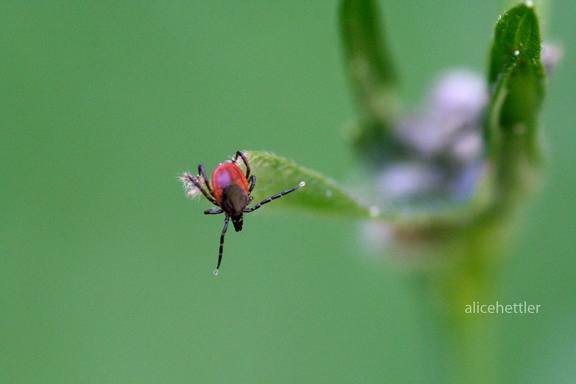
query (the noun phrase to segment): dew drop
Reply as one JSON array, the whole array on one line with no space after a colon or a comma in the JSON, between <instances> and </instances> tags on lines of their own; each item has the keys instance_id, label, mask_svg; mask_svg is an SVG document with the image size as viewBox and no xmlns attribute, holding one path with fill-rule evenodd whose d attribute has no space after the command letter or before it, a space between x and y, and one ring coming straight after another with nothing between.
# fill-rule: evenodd
<instances>
[{"instance_id":1,"label":"dew drop","mask_svg":"<svg viewBox=\"0 0 576 384\"><path fill-rule=\"evenodd\" d=\"M217 270L216 268L213 273L214 273L215 276L217 276L219 272L218 268Z\"/></svg>"},{"instance_id":2,"label":"dew drop","mask_svg":"<svg viewBox=\"0 0 576 384\"><path fill-rule=\"evenodd\" d=\"M521 53L520 52L519 50L515 50L514 53L515 56L517 56Z\"/></svg>"}]
</instances>

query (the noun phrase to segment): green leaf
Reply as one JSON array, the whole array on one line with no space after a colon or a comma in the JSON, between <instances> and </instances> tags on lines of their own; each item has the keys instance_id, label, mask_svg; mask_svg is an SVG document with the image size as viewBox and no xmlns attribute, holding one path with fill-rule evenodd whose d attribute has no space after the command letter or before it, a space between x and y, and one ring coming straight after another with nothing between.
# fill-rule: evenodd
<instances>
[{"instance_id":1,"label":"green leaf","mask_svg":"<svg viewBox=\"0 0 576 384\"><path fill-rule=\"evenodd\" d=\"M368 205L358 198L353 196L333 180L317 172L298 165L289 160L264 151L243 151L247 157L251 168L251 174L256 175L257 182L252 195L256 202L295 186L304 180L305 186L278 201L275 206L297 207L309 211L326 213L339 216L348 219L374 219L406 228L441 226L460 224L468 222L480 212L484 207L481 203L475 202L463 204L451 204L438 202L416 207L399 206L395 207L377 207Z\"/></svg>"},{"instance_id":2,"label":"green leaf","mask_svg":"<svg viewBox=\"0 0 576 384\"><path fill-rule=\"evenodd\" d=\"M494 207L496 211L507 211L510 206L516 205L532 188L535 183L541 154L538 130L538 119L545 92L545 74L541 59L541 43L538 18L532 5L520 4L507 11L499 20L495 27L494 38L490 56L489 81L492 99L489 107L487 139L487 158L493 171L490 181L494 195Z\"/></svg>"},{"instance_id":3,"label":"green leaf","mask_svg":"<svg viewBox=\"0 0 576 384\"><path fill-rule=\"evenodd\" d=\"M381 36L382 32L378 15L376 2L368 0L345 0L341 2L340 15L340 25L346 61L350 75L361 104L369 116L379 121L388 120L389 114L395 111L397 81L392 58Z\"/></svg>"},{"instance_id":4,"label":"green leaf","mask_svg":"<svg viewBox=\"0 0 576 384\"><path fill-rule=\"evenodd\" d=\"M342 0L340 8L340 28L347 71L356 95L361 115L361 123L352 133L352 138L360 154L366 157L371 157L385 150L389 128L397 118L400 109L397 93L397 78L393 63L392 57L385 43L379 18L376 1L368 0Z\"/></svg>"},{"instance_id":5,"label":"green leaf","mask_svg":"<svg viewBox=\"0 0 576 384\"><path fill-rule=\"evenodd\" d=\"M538 156L536 128L538 117L545 91L544 81L545 79L544 68L540 60L541 44L538 19L533 6L521 4L507 11L496 24L493 44L491 49L489 71L489 80L492 97L489 115L488 148L490 157L498 156L504 151L510 150L521 151L534 159Z\"/></svg>"},{"instance_id":6,"label":"green leaf","mask_svg":"<svg viewBox=\"0 0 576 384\"><path fill-rule=\"evenodd\" d=\"M368 207L362 204L348 193L334 181L319 173L300 166L291 161L264 151L244 151L249 161L252 174L256 175L257 181L253 194L255 202L295 186L304 181L306 185L278 201L278 206L283 205L339 215L351 219L364 219L373 217Z\"/></svg>"}]
</instances>

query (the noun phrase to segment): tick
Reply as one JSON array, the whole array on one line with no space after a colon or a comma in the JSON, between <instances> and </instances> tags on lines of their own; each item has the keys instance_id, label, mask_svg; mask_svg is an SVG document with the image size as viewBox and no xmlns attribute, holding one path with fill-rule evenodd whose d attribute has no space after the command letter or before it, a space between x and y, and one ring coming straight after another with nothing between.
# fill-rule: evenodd
<instances>
[{"instance_id":1,"label":"tick","mask_svg":"<svg viewBox=\"0 0 576 384\"><path fill-rule=\"evenodd\" d=\"M250 174L250 166L244 153L237 151L233 159L228 162L219 164L213 172L211 182L207 179L204 167L200 164L198 168L198 175L194 176L186 172L180 179L184 183L184 187L192 194L198 189L211 203L218 207L206 210L203 214L225 214L224 223L220 238L218 261L214 274L218 274L222 258L225 235L231 219L236 232L241 231L243 226L243 214L258 210L261 206L292 192L305 185L303 180L299 185L274 195L263 200L251 207L247 207L253 200L251 194L256 184L256 177ZM239 158L243 163L246 169L244 173L238 164Z\"/></svg>"}]
</instances>

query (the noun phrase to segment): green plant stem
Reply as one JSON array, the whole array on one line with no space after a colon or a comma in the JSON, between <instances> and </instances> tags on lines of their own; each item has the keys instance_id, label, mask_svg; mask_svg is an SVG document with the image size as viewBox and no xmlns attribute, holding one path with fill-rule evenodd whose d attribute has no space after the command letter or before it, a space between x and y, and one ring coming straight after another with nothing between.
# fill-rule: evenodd
<instances>
[{"instance_id":1,"label":"green plant stem","mask_svg":"<svg viewBox=\"0 0 576 384\"><path fill-rule=\"evenodd\" d=\"M498 299L498 272L506 246L512 221L507 217L500 215L494 215L481 221L473 226L458 233L454 233L437 249L442 249L443 254L434 255L446 258L448 262L442 269L418 272L414 287L422 309L421 319L423 323L424 337L428 344L426 351L435 354L426 360L432 363L428 372L434 372L434 377L430 377L430 382L447 383L485 383L498 382L500 374L498 363L498 342L495 329L497 314L466 313L466 306L477 302L481 304L494 304Z\"/></svg>"},{"instance_id":2,"label":"green plant stem","mask_svg":"<svg viewBox=\"0 0 576 384\"><path fill-rule=\"evenodd\" d=\"M494 335L494 315L465 313L466 305L476 302L487 303L494 297L489 286L487 277L471 276L464 272L456 277L444 275L419 275L415 292L420 298L421 317L425 351L430 356L424 356L423 361L428 361L430 366L426 368L427 382L438 383L481 383L494 382L497 375L496 364L497 345ZM462 294L456 297L452 294L459 289Z\"/></svg>"}]
</instances>

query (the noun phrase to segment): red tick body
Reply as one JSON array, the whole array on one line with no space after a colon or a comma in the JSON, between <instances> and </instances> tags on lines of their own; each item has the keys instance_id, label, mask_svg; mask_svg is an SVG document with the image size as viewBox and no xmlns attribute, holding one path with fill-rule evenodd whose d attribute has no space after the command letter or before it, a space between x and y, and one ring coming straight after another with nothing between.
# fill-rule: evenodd
<instances>
[{"instance_id":1,"label":"red tick body","mask_svg":"<svg viewBox=\"0 0 576 384\"><path fill-rule=\"evenodd\" d=\"M186 172L181 179L188 190L197 189L211 202L219 208L206 210L204 214L218 214L225 213L225 222L221 235L218 262L214 274L218 274L223 252L224 238L231 218L236 232L242 231L243 221L243 214L252 212L268 202L281 197L305 185L303 181L297 186L284 191L263 200L252 207L247 207L253 199L250 195L256 183L255 175L250 176L250 167L245 155L238 150L232 162L223 163L217 166L213 173L211 183L207 179L203 165L198 166L199 174L195 177ZM247 168L245 174L237 164L239 157Z\"/></svg>"},{"instance_id":2,"label":"red tick body","mask_svg":"<svg viewBox=\"0 0 576 384\"><path fill-rule=\"evenodd\" d=\"M213 195L216 201L217 205L232 216L241 214L248 203L249 194L248 187L248 182L245 176L239 167L233 163L225 163L219 165L214 171L212 177L212 185Z\"/></svg>"}]
</instances>

